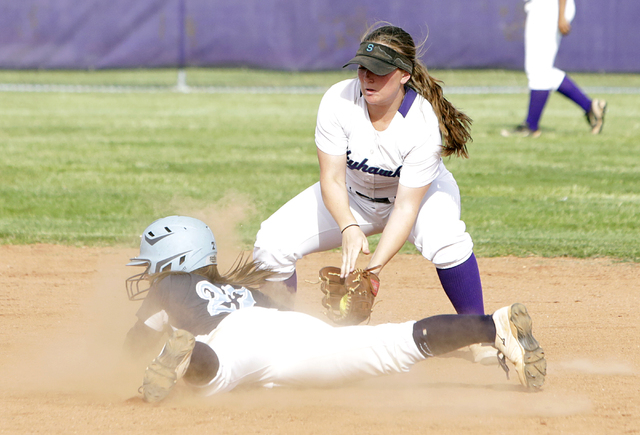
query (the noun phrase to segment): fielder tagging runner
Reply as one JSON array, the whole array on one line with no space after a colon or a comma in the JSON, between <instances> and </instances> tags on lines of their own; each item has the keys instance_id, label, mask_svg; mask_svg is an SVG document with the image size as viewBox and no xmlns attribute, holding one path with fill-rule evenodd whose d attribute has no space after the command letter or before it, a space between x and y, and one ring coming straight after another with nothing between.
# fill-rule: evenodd
<instances>
[{"instance_id":1,"label":"fielder tagging runner","mask_svg":"<svg viewBox=\"0 0 640 435\"><path fill-rule=\"evenodd\" d=\"M158 402L166 398L180 379L195 392L206 395L229 391L240 386L271 387L286 386L305 387L334 385L369 377L406 372L415 364L429 357L443 354L474 343L492 342L497 350L503 368L508 372L507 360L514 365L520 384L535 391L543 386L546 373L546 362L543 351L533 336L531 319L522 303L501 308L492 315L444 315L396 324L335 327L306 314L276 309L273 301L254 288L273 273L257 263L239 259L232 271L225 275L218 273L215 239L209 227L197 219L180 216L172 216L155 221L147 227L141 237L140 254L127 265L145 267L144 271L126 280L130 300L144 299L137 314L138 320L126 337L125 347L134 355L155 344L167 332L169 336L161 352L146 368L140 391L145 402Z\"/></svg>"},{"instance_id":2,"label":"fielder tagging runner","mask_svg":"<svg viewBox=\"0 0 640 435\"><path fill-rule=\"evenodd\" d=\"M525 10L527 15L525 25L525 70L528 80L528 86L530 90L530 100L527 118L523 123L511 131L503 130L501 134L506 137L513 135L525 137L539 137L541 133L539 125L543 110L551 92L556 90L571 100L583 109L592 134L598 134L602 131L607 105L607 101L589 98L573 81L566 73L554 66L555 61L562 37L569 34L575 13L575 5L574 0L525 0Z\"/></svg>"}]
</instances>

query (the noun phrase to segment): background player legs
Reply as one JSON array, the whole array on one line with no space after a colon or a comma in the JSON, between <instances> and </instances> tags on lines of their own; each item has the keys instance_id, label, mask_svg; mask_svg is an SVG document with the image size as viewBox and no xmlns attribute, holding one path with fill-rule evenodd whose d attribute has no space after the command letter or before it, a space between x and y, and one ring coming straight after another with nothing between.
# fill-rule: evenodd
<instances>
[{"instance_id":1,"label":"background player legs","mask_svg":"<svg viewBox=\"0 0 640 435\"><path fill-rule=\"evenodd\" d=\"M502 130L502 136L507 137L512 135L526 137L540 137L539 123L550 93L556 90L574 102L584 110L592 134L597 134L601 132L607 104L604 100L591 99L568 77L566 73L554 66L556 57L563 35L570 32L570 24L575 14L575 5L573 0L567 2L562 21L558 19L560 12L558 0L529 0L525 6L527 16L525 24L525 70L527 75L530 92L529 110L525 122L518 126L513 130Z\"/></svg>"},{"instance_id":2,"label":"background player legs","mask_svg":"<svg viewBox=\"0 0 640 435\"><path fill-rule=\"evenodd\" d=\"M530 98L528 114L526 120L526 125L531 131L536 132L539 130L539 121L551 91L545 90L530 90Z\"/></svg>"},{"instance_id":3,"label":"background player legs","mask_svg":"<svg viewBox=\"0 0 640 435\"><path fill-rule=\"evenodd\" d=\"M587 121L590 125L592 134L599 134L603 128L604 116L607 106L607 102L599 99L592 99L570 79L566 74L557 91L581 107L585 114ZM540 136L539 123L545 106L548 100L551 90L538 90L532 89L530 92L530 99L527 117L524 123L519 126L512 132L507 132L503 131L502 136L509 136L512 134L518 134L524 136L536 137Z\"/></svg>"},{"instance_id":4,"label":"background player legs","mask_svg":"<svg viewBox=\"0 0 640 435\"><path fill-rule=\"evenodd\" d=\"M592 99L586 95L568 75L565 75L563 80L557 90L557 91L571 100L583 109L587 121L591 127L591 134L599 134L602 130L607 105L606 101L599 99Z\"/></svg>"},{"instance_id":5,"label":"background player legs","mask_svg":"<svg viewBox=\"0 0 640 435\"><path fill-rule=\"evenodd\" d=\"M596 118L603 118L606 106L606 102L599 100L589 98L566 73L564 78L558 87L557 91L581 107L585 114L590 125L594 127L590 119L590 115ZM539 122L551 91L549 90L530 90L530 100L528 113L525 125L533 132L539 132ZM601 122L597 129L591 131L594 135L601 131L602 125ZM537 135L532 132L532 136Z\"/></svg>"},{"instance_id":6,"label":"background player legs","mask_svg":"<svg viewBox=\"0 0 640 435\"><path fill-rule=\"evenodd\" d=\"M592 100L570 79L566 74L563 80L557 90L557 91L565 96L574 102L584 110L586 115L591 109Z\"/></svg>"}]
</instances>

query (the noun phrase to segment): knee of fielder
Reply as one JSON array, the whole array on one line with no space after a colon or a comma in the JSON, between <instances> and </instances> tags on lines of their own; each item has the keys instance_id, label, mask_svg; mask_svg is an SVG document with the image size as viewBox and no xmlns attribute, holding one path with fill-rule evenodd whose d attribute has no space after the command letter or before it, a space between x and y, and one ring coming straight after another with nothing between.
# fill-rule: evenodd
<instances>
[{"instance_id":1,"label":"knee of fielder","mask_svg":"<svg viewBox=\"0 0 640 435\"><path fill-rule=\"evenodd\" d=\"M260 238L260 232L254 246L253 255L253 259L265 267L279 273L268 281L283 281L291 277L295 272L296 259L294 255L286 253L280 244L272 243Z\"/></svg>"},{"instance_id":2,"label":"knee of fielder","mask_svg":"<svg viewBox=\"0 0 640 435\"><path fill-rule=\"evenodd\" d=\"M473 254L473 243L468 233L466 233L459 237L458 240L452 243L438 247L432 247L428 250L421 250L420 247L416 246L422 252L423 256L433 263L438 269L445 269L454 267L463 263Z\"/></svg>"}]
</instances>

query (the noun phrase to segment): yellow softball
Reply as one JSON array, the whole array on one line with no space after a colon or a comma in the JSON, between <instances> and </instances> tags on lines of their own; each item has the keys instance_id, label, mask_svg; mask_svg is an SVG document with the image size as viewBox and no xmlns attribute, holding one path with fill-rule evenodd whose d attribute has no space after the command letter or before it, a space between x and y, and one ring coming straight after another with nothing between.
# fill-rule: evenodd
<instances>
[{"instance_id":1,"label":"yellow softball","mask_svg":"<svg viewBox=\"0 0 640 435\"><path fill-rule=\"evenodd\" d=\"M346 312L347 308L347 306L348 294L345 294L341 299L339 307L340 308L340 312L343 314Z\"/></svg>"}]
</instances>

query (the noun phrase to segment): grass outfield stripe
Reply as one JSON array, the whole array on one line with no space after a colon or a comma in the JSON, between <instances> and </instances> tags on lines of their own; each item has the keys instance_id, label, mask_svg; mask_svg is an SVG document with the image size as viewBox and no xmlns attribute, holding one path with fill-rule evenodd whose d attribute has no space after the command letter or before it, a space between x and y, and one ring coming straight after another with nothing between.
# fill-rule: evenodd
<instances>
[{"instance_id":1,"label":"grass outfield stripe","mask_svg":"<svg viewBox=\"0 0 640 435\"><path fill-rule=\"evenodd\" d=\"M127 76L128 83L114 82L111 76L86 74L85 78L104 82L77 82L75 74L64 82L48 74L39 81L20 75L23 84L54 83L119 89L110 85L164 89L151 93L0 92L0 244L56 243L81 246L139 246L139 232L158 217L182 213L213 222L221 218L241 249L251 250L261 222L293 197L319 179L314 133L320 94L314 94L184 93L168 92L173 82L137 81ZM474 119L469 159L445 158L461 189L462 215L478 256L527 255L587 257L609 257L640 262L637 221L640 214L640 112L637 95L608 95L609 113L603 134L591 135L581 109L557 92L550 97L541 126L543 134L537 139L501 137L500 130L520 123L527 107L526 94L450 94L450 100ZM194 85L237 88L324 87L331 85L325 79L312 83L297 76L289 83L261 80L236 80L235 74L227 80L192 81ZM490 77L464 72L446 77L453 89L473 85L522 87L524 83L507 80L489 82ZM585 84L640 88L640 76L609 77L602 81L583 76ZM370 237L370 247L374 248L380 236ZM410 243L401 252L417 252Z\"/></svg>"},{"instance_id":2,"label":"grass outfield stripe","mask_svg":"<svg viewBox=\"0 0 640 435\"><path fill-rule=\"evenodd\" d=\"M112 85L67 85L45 84L22 84L0 83L0 92L50 92L73 93L166 93L171 92L217 94L309 94L313 95L322 94L326 91L327 87L311 86L298 86L286 87L282 86L242 87L214 86L189 86L185 87L167 86L134 86ZM508 86L444 86L444 93L449 94L472 95L477 94L525 94L529 92L526 87ZM622 94L633 95L640 94L640 87L604 87L583 87L584 91L589 94Z\"/></svg>"}]
</instances>

